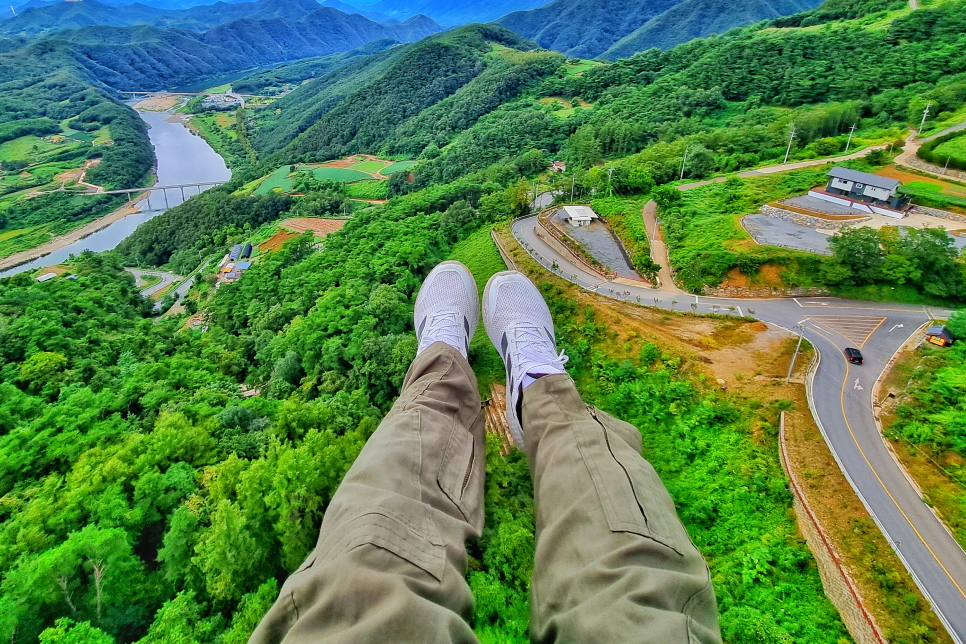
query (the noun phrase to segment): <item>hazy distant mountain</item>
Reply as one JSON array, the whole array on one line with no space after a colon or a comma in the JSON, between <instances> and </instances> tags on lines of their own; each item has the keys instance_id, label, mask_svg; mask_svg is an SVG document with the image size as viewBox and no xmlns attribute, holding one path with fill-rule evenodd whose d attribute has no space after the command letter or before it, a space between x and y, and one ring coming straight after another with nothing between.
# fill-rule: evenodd
<instances>
[{"instance_id":1,"label":"hazy distant mountain","mask_svg":"<svg viewBox=\"0 0 966 644\"><path fill-rule=\"evenodd\" d=\"M236 20L260 20L279 19L297 21L323 8L314 0L261 0L237 3L222 2L178 10L159 9L141 3L119 6L111 6L99 0L82 0L73 2L59 2L21 11L19 15L0 23L0 33L10 35L14 34L31 35L66 29L75 29L90 26L121 26L148 25L202 31ZM432 33L437 28L417 20L417 38ZM323 14L337 21L350 14L334 8L325 8L336 13ZM399 40L411 41L410 26L400 30Z\"/></svg>"},{"instance_id":2,"label":"hazy distant mountain","mask_svg":"<svg viewBox=\"0 0 966 644\"><path fill-rule=\"evenodd\" d=\"M345 13L358 13L372 20L383 22L393 19L391 16L377 12L371 11L366 7L358 7L340 0L319 0L321 5L331 7L339 10Z\"/></svg>"},{"instance_id":3,"label":"hazy distant mountain","mask_svg":"<svg viewBox=\"0 0 966 644\"><path fill-rule=\"evenodd\" d=\"M357 1L352 2L362 11L379 13L400 20L419 14L427 15L445 27L478 22L489 22L514 11L532 9L546 4L549 0L470 0L461 2L457 0L380 0L372 4L363 5Z\"/></svg>"},{"instance_id":4,"label":"hazy distant mountain","mask_svg":"<svg viewBox=\"0 0 966 644\"><path fill-rule=\"evenodd\" d=\"M42 51L64 50L100 82L120 90L163 90L201 78L274 63L350 50L370 42L389 38L404 42L410 42L440 31L440 27L426 16L417 16L399 25L383 25L356 14L349 15L328 7L318 7L314 11L296 20L281 17L235 20L214 27L203 33L144 25L123 27L99 26L55 32L40 37L31 47Z\"/></svg>"},{"instance_id":5,"label":"hazy distant mountain","mask_svg":"<svg viewBox=\"0 0 966 644\"><path fill-rule=\"evenodd\" d=\"M724 32L736 27L812 9L819 5L822 0L744 0L740 2L726 3L719 0L685 0L651 20L617 42L604 53L603 57L610 59L625 57L652 47L667 49L689 40Z\"/></svg>"},{"instance_id":6,"label":"hazy distant mountain","mask_svg":"<svg viewBox=\"0 0 966 644\"><path fill-rule=\"evenodd\" d=\"M497 22L547 48L563 52L571 56L591 58L602 56L613 59L653 47L667 48L696 37L719 33L738 26L814 8L821 0L555 0L550 4L536 9L511 13Z\"/></svg>"}]
</instances>

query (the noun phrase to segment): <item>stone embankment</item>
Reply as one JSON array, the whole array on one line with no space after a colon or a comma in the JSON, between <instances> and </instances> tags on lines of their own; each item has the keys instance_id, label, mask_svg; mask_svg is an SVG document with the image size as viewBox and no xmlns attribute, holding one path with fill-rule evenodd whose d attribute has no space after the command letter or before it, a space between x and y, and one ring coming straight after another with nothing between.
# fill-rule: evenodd
<instances>
[{"instance_id":1,"label":"stone embankment","mask_svg":"<svg viewBox=\"0 0 966 644\"><path fill-rule=\"evenodd\" d=\"M966 215L962 215L957 213L953 213L948 211L917 205L912 209L916 212L933 217L955 221L959 223L966 223Z\"/></svg>"},{"instance_id":2,"label":"stone embankment","mask_svg":"<svg viewBox=\"0 0 966 644\"><path fill-rule=\"evenodd\" d=\"M853 226L862 224L871 220L868 216L855 219L841 220L832 220L819 217L814 217L769 205L764 205L760 207L759 212L764 215L777 218L792 223L817 229L838 230L847 226Z\"/></svg>"},{"instance_id":3,"label":"stone embankment","mask_svg":"<svg viewBox=\"0 0 966 644\"><path fill-rule=\"evenodd\" d=\"M966 180L966 171L944 168L930 163L926 161L914 154L902 156L901 160L901 164L918 170L943 177L947 177L955 179ZM896 159L898 164L900 159Z\"/></svg>"}]
</instances>

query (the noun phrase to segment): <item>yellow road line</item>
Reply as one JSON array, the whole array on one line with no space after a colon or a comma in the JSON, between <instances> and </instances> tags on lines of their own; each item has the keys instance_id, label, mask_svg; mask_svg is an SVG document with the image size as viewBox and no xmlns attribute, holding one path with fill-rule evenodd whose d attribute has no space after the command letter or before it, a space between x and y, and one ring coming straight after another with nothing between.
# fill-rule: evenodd
<instances>
[{"instance_id":1,"label":"yellow road line","mask_svg":"<svg viewBox=\"0 0 966 644\"><path fill-rule=\"evenodd\" d=\"M924 545L964 598L966 598L966 593L929 545L899 504L872 465L858 441L847 417L844 400L847 386L850 377L851 365L846 359L846 373L841 392L841 408L846 426L854 443L871 471L886 493L912 529Z\"/></svg>"}]
</instances>

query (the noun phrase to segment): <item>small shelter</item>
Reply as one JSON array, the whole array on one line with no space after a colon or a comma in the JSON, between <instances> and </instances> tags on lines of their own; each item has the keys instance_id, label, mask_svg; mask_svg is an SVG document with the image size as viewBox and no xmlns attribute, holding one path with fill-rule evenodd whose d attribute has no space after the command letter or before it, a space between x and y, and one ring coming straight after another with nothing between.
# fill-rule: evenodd
<instances>
[{"instance_id":1,"label":"small shelter","mask_svg":"<svg viewBox=\"0 0 966 644\"><path fill-rule=\"evenodd\" d=\"M238 260L243 248L241 244L236 244L238 245L233 246L229 254L229 261L233 262Z\"/></svg>"},{"instance_id":2,"label":"small shelter","mask_svg":"<svg viewBox=\"0 0 966 644\"><path fill-rule=\"evenodd\" d=\"M253 250L252 243L246 243L242 252L240 256L241 259L246 259L251 257Z\"/></svg>"},{"instance_id":3,"label":"small shelter","mask_svg":"<svg viewBox=\"0 0 966 644\"><path fill-rule=\"evenodd\" d=\"M585 206L565 206L562 208L563 214L563 220L575 227L582 227L588 225L598 218L599 220L599 215L589 207Z\"/></svg>"},{"instance_id":4,"label":"small shelter","mask_svg":"<svg viewBox=\"0 0 966 644\"><path fill-rule=\"evenodd\" d=\"M944 326L940 325L936 325L928 328L926 334L926 341L937 346L944 347L952 345L955 339L951 332Z\"/></svg>"}]
</instances>

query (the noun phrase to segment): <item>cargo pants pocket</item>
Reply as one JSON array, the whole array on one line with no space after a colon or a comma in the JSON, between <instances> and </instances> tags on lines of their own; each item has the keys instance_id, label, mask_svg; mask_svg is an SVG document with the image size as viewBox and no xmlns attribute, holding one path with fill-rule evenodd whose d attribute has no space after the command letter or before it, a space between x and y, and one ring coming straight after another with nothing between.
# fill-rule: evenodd
<instances>
[{"instance_id":1,"label":"cargo pants pocket","mask_svg":"<svg viewBox=\"0 0 966 644\"><path fill-rule=\"evenodd\" d=\"M599 499L611 531L634 533L653 540L683 556L680 540L683 529L679 521L671 498L656 472L640 453L641 439L637 429L589 405L588 411L600 429L598 434L575 430L579 450L592 478Z\"/></svg>"}]
</instances>

